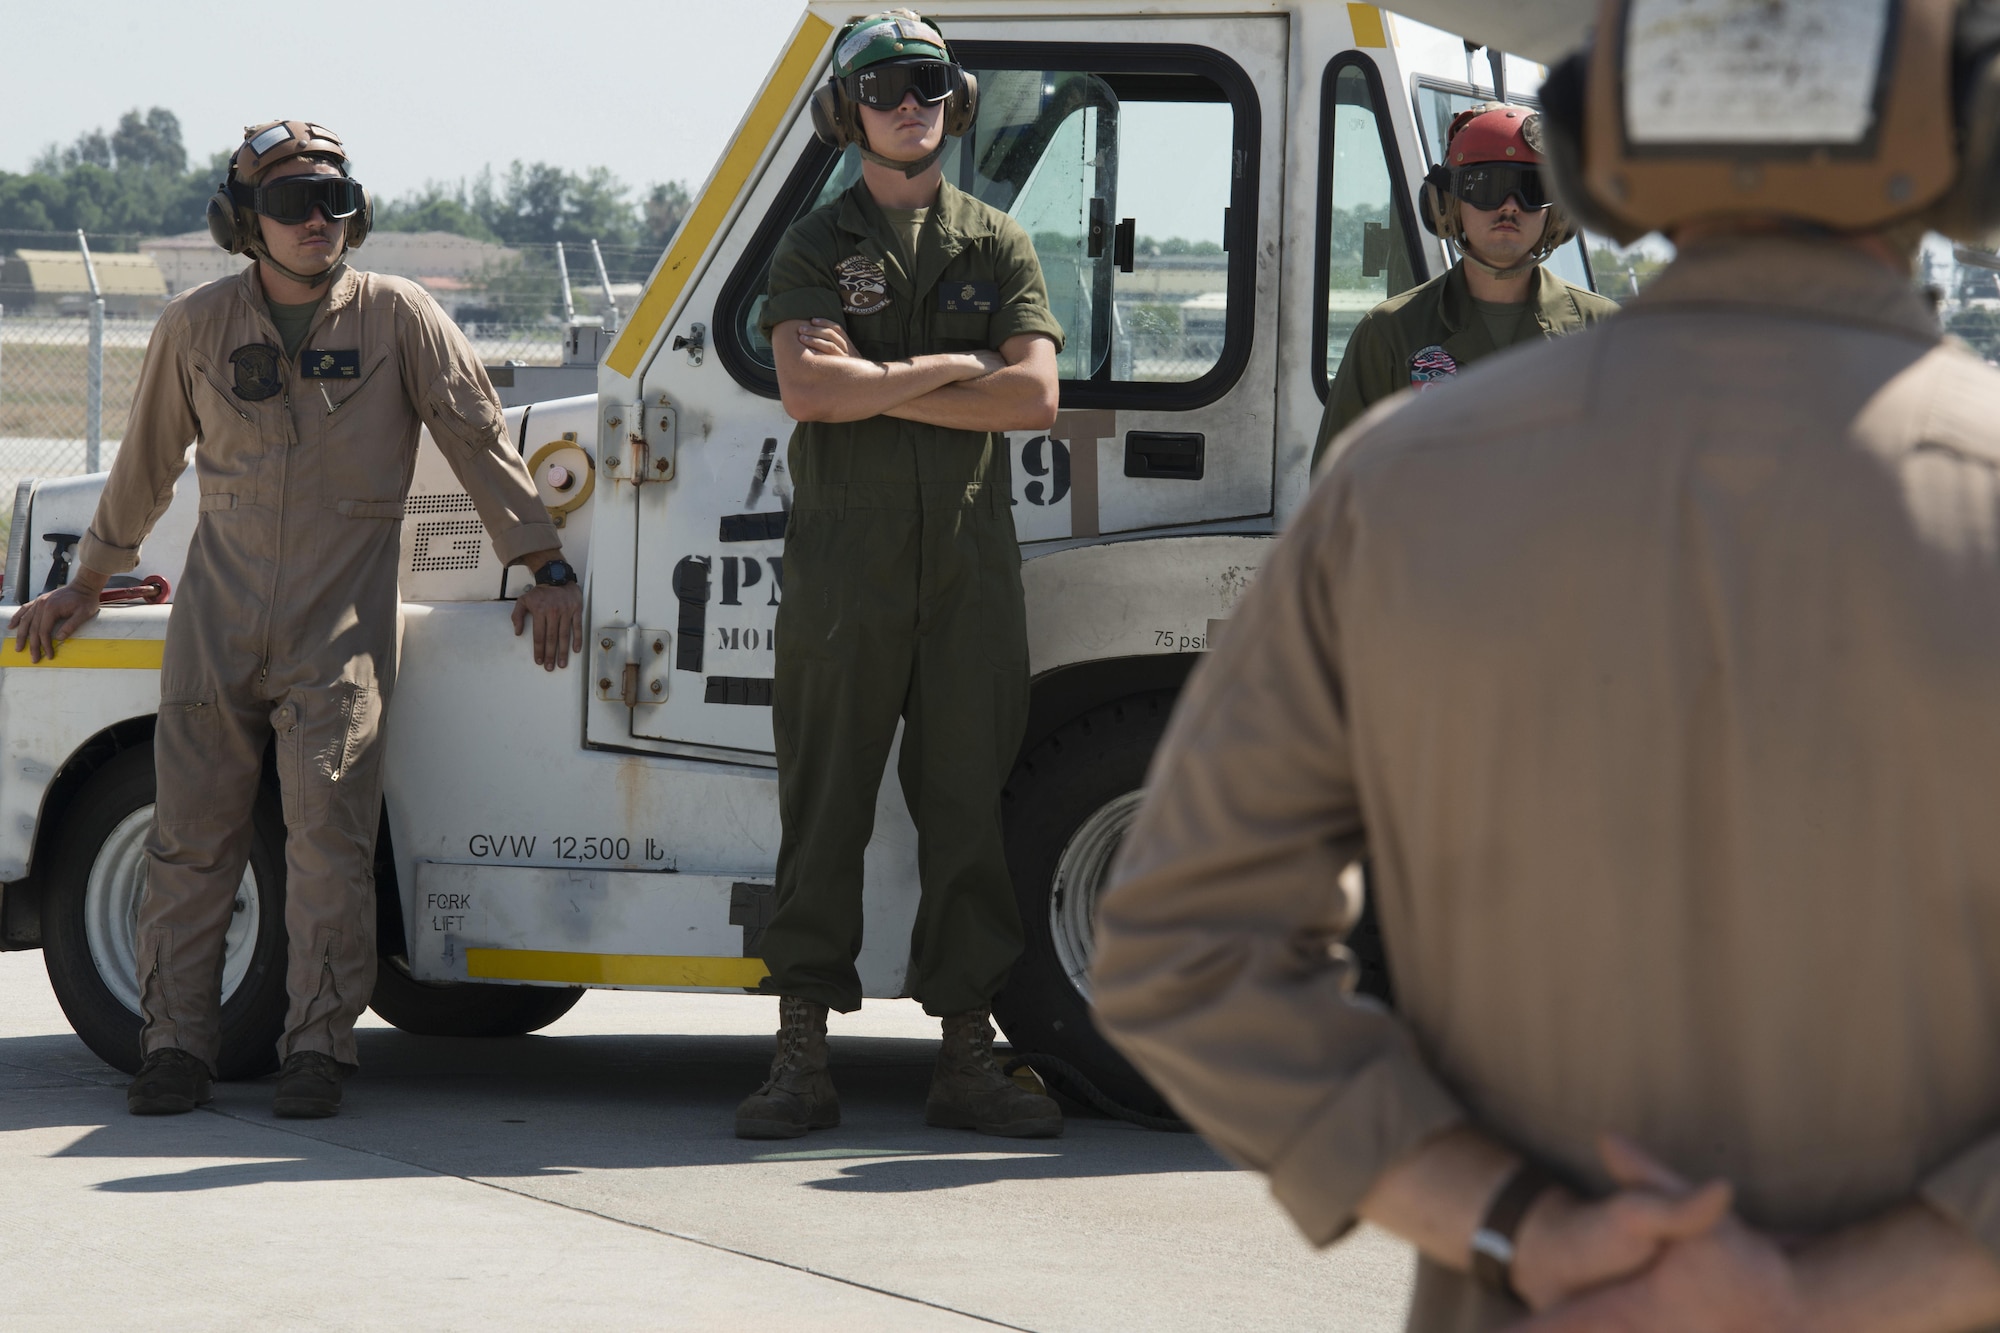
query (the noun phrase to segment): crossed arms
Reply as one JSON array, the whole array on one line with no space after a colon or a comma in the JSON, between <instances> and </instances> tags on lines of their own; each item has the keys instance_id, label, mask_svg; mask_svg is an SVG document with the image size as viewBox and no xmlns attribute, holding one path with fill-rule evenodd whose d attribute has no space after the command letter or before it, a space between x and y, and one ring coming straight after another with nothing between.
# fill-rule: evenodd
<instances>
[{"instance_id":1,"label":"crossed arms","mask_svg":"<svg viewBox=\"0 0 2000 1333\"><path fill-rule=\"evenodd\" d=\"M788 415L800 422L852 422L883 415L949 428L988 432L1047 429L1055 423L1058 404L1058 379L1055 341L1041 333L1022 333L1006 339L997 351L928 354L886 364L862 358L839 323L823 319L782 321L771 330L782 402Z\"/></svg>"}]
</instances>

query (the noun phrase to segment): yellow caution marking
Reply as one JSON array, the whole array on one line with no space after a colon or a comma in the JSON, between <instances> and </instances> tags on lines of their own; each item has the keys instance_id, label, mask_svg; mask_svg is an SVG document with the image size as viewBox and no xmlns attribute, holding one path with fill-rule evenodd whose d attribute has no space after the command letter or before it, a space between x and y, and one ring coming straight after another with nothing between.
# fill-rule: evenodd
<instances>
[{"instance_id":1,"label":"yellow caution marking","mask_svg":"<svg viewBox=\"0 0 2000 1333\"><path fill-rule=\"evenodd\" d=\"M1364 48L1386 48L1390 45L1387 39L1384 17L1380 8L1370 4L1349 3L1347 7L1355 45Z\"/></svg>"},{"instance_id":2,"label":"yellow caution marking","mask_svg":"<svg viewBox=\"0 0 2000 1333\"><path fill-rule=\"evenodd\" d=\"M39 662L32 661L27 651L17 648L10 634L0 646L0 668L39 667L45 668L159 670L162 664L164 640L84 638L71 639L57 646L52 656L45 657Z\"/></svg>"},{"instance_id":3,"label":"yellow caution marking","mask_svg":"<svg viewBox=\"0 0 2000 1333\"><path fill-rule=\"evenodd\" d=\"M702 956L625 955L509 949L469 948L466 952L468 978L490 980L555 982L583 985L755 988L769 972L761 959Z\"/></svg>"},{"instance_id":4,"label":"yellow caution marking","mask_svg":"<svg viewBox=\"0 0 2000 1333\"><path fill-rule=\"evenodd\" d=\"M697 265L748 182L759 159L780 128L783 118L814 69L833 28L824 20L808 12L787 51L678 234L674 244L653 275L636 308L605 361L622 376L631 377L693 275Z\"/></svg>"}]
</instances>

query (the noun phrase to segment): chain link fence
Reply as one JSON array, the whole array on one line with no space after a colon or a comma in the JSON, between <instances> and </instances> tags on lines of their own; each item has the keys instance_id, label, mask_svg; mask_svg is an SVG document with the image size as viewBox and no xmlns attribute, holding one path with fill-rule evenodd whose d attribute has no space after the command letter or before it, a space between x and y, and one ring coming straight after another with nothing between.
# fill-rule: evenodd
<instances>
[{"instance_id":1,"label":"chain link fence","mask_svg":"<svg viewBox=\"0 0 2000 1333\"><path fill-rule=\"evenodd\" d=\"M11 496L20 478L65 476L109 466L126 426L143 356L159 313L175 294L240 271L247 260L220 251L204 232L175 237L0 231L0 543L11 520ZM659 252L649 248L584 245L501 244L437 232L378 233L351 256L355 268L411 278L425 287L465 331L481 361L491 366L562 364L567 323L596 321L614 329L633 308Z\"/></svg>"}]
</instances>

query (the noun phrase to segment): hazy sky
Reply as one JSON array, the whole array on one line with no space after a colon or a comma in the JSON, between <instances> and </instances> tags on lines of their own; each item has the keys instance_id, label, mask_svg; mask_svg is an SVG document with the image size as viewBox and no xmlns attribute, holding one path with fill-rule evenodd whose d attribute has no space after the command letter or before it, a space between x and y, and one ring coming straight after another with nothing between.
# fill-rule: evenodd
<instances>
[{"instance_id":1,"label":"hazy sky","mask_svg":"<svg viewBox=\"0 0 2000 1333\"><path fill-rule=\"evenodd\" d=\"M192 160L240 143L242 125L286 116L318 120L340 132L354 156L357 176L382 198L403 194L430 179L454 180L515 159L550 161L573 170L606 165L633 187L676 178L700 185L803 12L801 0L596 0L559 5L543 1L345 0L302 7L209 0L106 0L76 8L47 1L0 6L0 48L7 52L7 74L0 82L0 170L23 171L44 147L114 123L128 108L164 106L179 116Z\"/></svg>"}]
</instances>

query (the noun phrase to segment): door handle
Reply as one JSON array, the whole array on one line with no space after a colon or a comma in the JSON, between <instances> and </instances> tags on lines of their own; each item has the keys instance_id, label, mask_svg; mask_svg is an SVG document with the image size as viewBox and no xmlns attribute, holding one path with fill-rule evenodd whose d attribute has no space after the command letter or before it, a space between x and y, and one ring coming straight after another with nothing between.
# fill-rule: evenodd
<instances>
[{"instance_id":1,"label":"door handle","mask_svg":"<svg viewBox=\"0 0 2000 1333\"><path fill-rule=\"evenodd\" d=\"M1205 470L1205 438L1202 433L1131 431L1126 434L1124 475L1128 477L1200 481Z\"/></svg>"}]
</instances>

